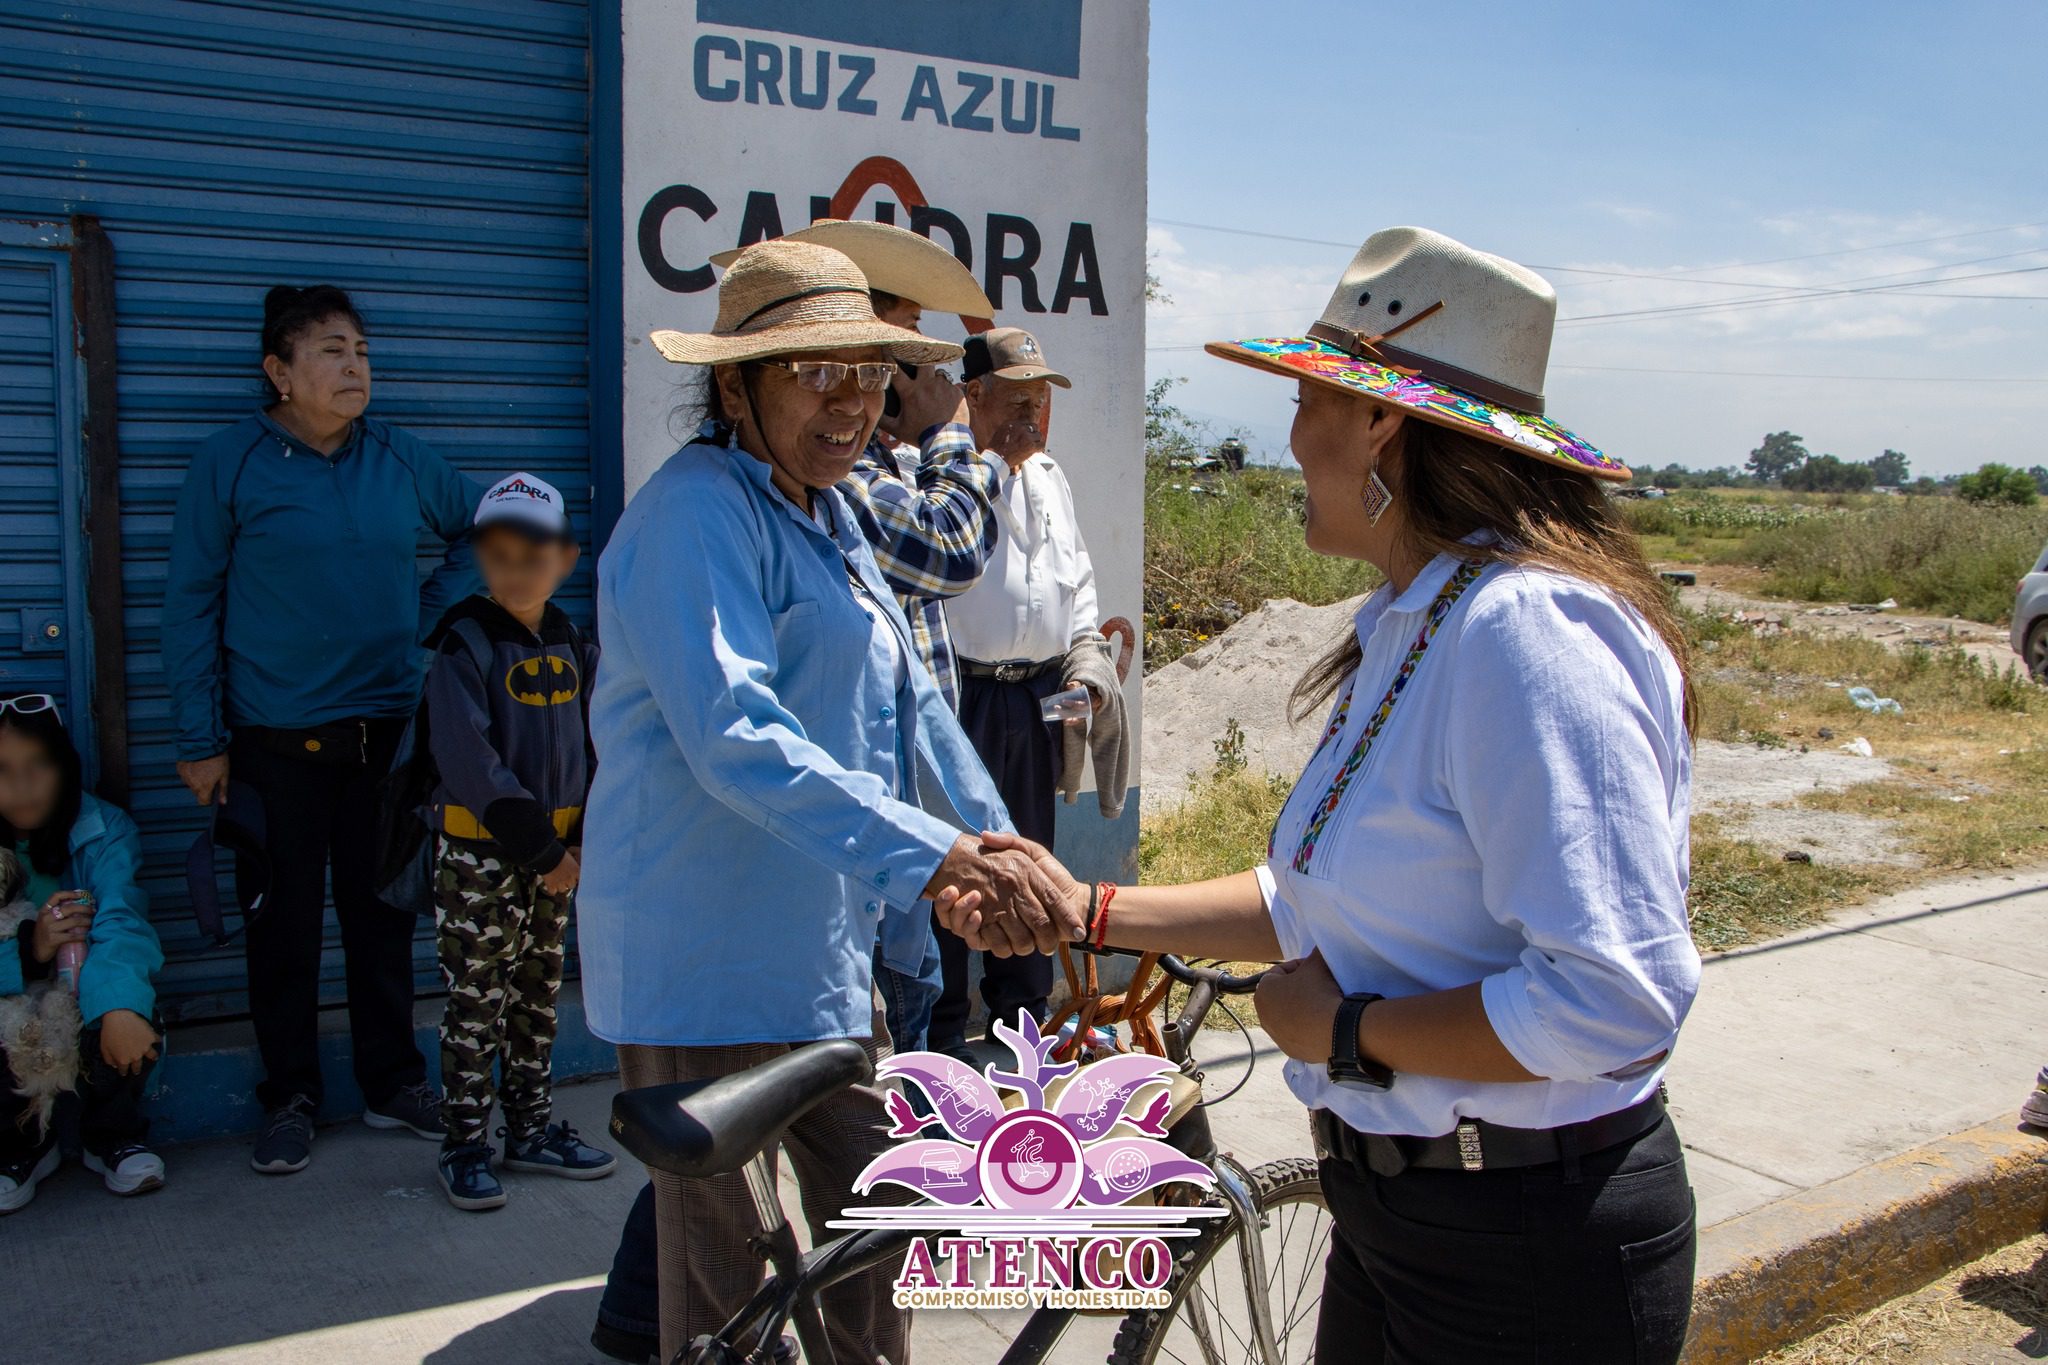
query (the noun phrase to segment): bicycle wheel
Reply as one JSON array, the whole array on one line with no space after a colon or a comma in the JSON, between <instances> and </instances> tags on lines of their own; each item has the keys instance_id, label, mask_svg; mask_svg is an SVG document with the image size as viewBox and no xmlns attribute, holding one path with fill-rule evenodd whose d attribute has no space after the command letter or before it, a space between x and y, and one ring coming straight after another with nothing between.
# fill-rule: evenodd
<instances>
[{"instance_id":1,"label":"bicycle wheel","mask_svg":"<svg viewBox=\"0 0 2048 1365\"><path fill-rule=\"evenodd\" d=\"M1264 1365L1253 1336L1238 1241L1246 1230L1235 1218L1208 1223L1198 1237L1178 1240L1168 1308L1132 1312L1121 1323L1107 1365ZM1303 1365L1314 1360L1315 1331L1332 1226L1312 1160L1296 1158L1269 1163L1250 1172L1252 1193L1261 1214L1267 1298L1280 1358L1270 1365Z\"/></svg>"}]
</instances>

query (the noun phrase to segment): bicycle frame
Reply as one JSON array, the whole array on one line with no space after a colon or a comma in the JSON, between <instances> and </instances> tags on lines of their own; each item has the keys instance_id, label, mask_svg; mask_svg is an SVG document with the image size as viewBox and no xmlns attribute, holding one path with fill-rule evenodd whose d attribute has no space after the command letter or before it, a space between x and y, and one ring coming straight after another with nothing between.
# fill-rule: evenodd
<instances>
[{"instance_id":1,"label":"bicycle frame","mask_svg":"<svg viewBox=\"0 0 2048 1365\"><path fill-rule=\"evenodd\" d=\"M922 1233L913 1230L861 1231L803 1253L777 1194L771 1147L749 1162L743 1173L762 1231L750 1243L774 1273L706 1347L726 1354L701 1356L706 1365L749 1365L771 1359L765 1352L779 1339L786 1324L793 1326L806 1361L816 1365L836 1365L817 1304L818 1294L841 1281L897 1260ZM1254 1343L1265 1362L1281 1361L1264 1289L1267 1283L1260 1217L1247 1172L1235 1159L1218 1151L1206 1111L1198 1104L1177 1123L1166 1140L1184 1155L1208 1165L1217 1177L1216 1190L1247 1235L1237 1238L1240 1269L1246 1284ZM1161 1031L1168 1059L1199 1084L1203 1075L1192 1059L1190 1043L1219 997L1216 979L1197 971L1182 1009ZM996 1365L1044 1365L1078 1310L1046 1307L1035 1310ZM696 1342L679 1349L671 1365L690 1365Z\"/></svg>"},{"instance_id":2,"label":"bicycle frame","mask_svg":"<svg viewBox=\"0 0 2048 1365\"><path fill-rule=\"evenodd\" d=\"M768 1151L751 1160L743 1173L763 1231L751 1243L772 1268L772 1276L753 1297L718 1333L714 1345L729 1350L733 1361L767 1360L759 1351L779 1339L785 1324L793 1326L807 1362L836 1365L817 1305L818 1294L839 1282L897 1260L921 1234L912 1230L862 1231L835 1240L804 1254L780 1204ZM1071 1309L1036 1309L998 1365L1043 1365L1076 1312ZM694 1344L679 1349L673 1365L687 1365Z\"/></svg>"}]
</instances>

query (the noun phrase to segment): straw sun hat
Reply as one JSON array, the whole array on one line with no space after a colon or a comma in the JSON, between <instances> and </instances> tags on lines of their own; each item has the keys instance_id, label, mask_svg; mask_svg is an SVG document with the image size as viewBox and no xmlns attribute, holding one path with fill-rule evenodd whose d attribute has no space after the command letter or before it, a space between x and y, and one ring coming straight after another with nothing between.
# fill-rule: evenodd
<instances>
[{"instance_id":1,"label":"straw sun hat","mask_svg":"<svg viewBox=\"0 0 2048 1365\"><path fill-rule=\"evenodd\" d=\"M854 261L872 288L904 298L930 311L975 318L993 318L996 309L968 269L949 250L916 233L893 225L870 221L822 219L805 228L785 234L781 240L807 242L838 250ZM712 254L710 263L723 269L733 265L743 252L737 249Z\"/></svg>"},{"instance_id":2,"label":"straw sun hat","mask_svg":"<svg viewBox=\"0 0 2048 1365\"><path fill-rule=\"evenodd\" d=\"M1627 481L1632 471L1545 415L1543 390L1556 312L1555 293L1545 279L1527 268L1425 229L1406 227L1379 231L1366 240L1340 280L1320 318L1304 335L1209 343L1205 349L1215 356L1365 396L1420 418L1598 478Z\"/></svg>"},{"instance_id":3,"label":"straw sun hat","mask_svg":"<svg viewBox=\"0 0 2048 1365\"><path fill-rule=\"evenodd\" d=\"M711 365L761 359L792 352L881 347L892 361L913 364L935 364L958 359L963 348L879 321L873 313L867 279L850 258L838 251L812 243L780 239L759 242L740 253L720 282L717 317L710 333L652 332L650 338L663 358L678 364Z\"/></svg>"}]
</instances>

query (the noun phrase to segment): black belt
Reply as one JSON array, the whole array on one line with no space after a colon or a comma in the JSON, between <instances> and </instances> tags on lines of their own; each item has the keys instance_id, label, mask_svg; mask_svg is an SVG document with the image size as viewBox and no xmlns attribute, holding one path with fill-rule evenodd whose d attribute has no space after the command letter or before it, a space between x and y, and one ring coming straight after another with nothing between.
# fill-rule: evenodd
<instances>
[{"instance_id":1,"label":"black belt","mask_svg":"<svg viewBox=\"0 0 2048 1365\"><path fill-rule=\"evenodd\" d=\"M1032 680L1052 672L1064 665L1064 655L1035 662L1007 662L994 664L963 658L958 661L961 670L967 677L984 678L1004 682L1020 682Z\"/></svg>"},{"instance_id":2,"label":"black belt","mask_svg":"<svg viewBox=\"0 0 2048 1365\"><path fill-rule=\"evenodd\" d=\"M1464 1120L1452 1133L1436 1137L1393 1136L1363 1133L1349 1126L1328 1110L1313 1111L1317 1147L1332 1157L1389 1177L1409 1168L1473 1171L1530 1167L1590 1154L1643 1135L1663 1120L1667 1106L1661 1090L1631 1107L1589 1120L1549 1129L1524 1129L1492 1124L1482 1120Z\"/></svg>"},{"instance_id":3,"label":"black belt","mask_svg":"<svg viewBox=\"0 0 2048 1365\"><path fill-rule=\"evenodd\" d=\"M281 728L246 724L235 727L235 736L248 740L267 752L315 763L337 766L366 766L369 760L369 739L372 725L402 724L402 718L349 718L302 728Z\"/></svg>"}]
</instances>

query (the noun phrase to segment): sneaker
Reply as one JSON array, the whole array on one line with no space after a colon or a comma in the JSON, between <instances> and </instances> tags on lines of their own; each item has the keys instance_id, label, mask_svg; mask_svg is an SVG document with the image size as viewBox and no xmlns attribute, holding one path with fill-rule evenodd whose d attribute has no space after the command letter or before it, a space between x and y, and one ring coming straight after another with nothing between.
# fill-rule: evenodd
<instances>
[{"instance_id":1,"label":"sneaker","mask_svg":"<svg viewBox=\"0 0 2048 1365\"><path fill-rule=\"evenodd\" d=\"M142 1144L131 1144L118 1149L104 1159L87 1150L81 1159L86 1168L102 1176L106 1189L112 1193L124 1197L147 1193L164 1187L166 1177L165 1165L161 1157Z\"/></svg>"},{"instance_id":2,"label":"sneaker","mask_svg":"<svg viewBox=\"0 0 2048 1365\"><path fill-rule=\"evenodd\" d=\"M611 1174L618 1164L614 1155L584 1143L578 1136L575 1129L564 1121L549 1125L539 1133L525 1138L508 1138L506 1154L502 1164L505 1169L557 1175L572 1179L585 1180L602 1178ZM507 1130L500 1128L499 1136L507 1136Z\"/></svg>"},{"instance_id":3,"label":"sneaker","mask_svg":"<svg viewBox=\"0 0 2048 1365\"><path fill-rule=\"evenodd\" d=\"M507 1201L507 1194L490 1168L495 1149L484 1143L476 1142L445 1150L440 1157L438 1165L439 1174L450 1203L459 1209L477 1211L502 1207Z\"/></svg>"},{"instance_id":4,"label":"sneaker","mask_svg":"<svg viewBox=\"0 0 2048 1365\"><path fill-rule=\"evenodd\" d=\"M374 1108L366 1106L363 1116L364 1123L371 1128L387 1130L407 1130L422 1138L444 1142L446 1131L441 1113L442 1096L430 1083L422 1082L402 1089L384 1103Z\"/></svg>"},{"instance_id":5,"label":"sneaker","mask_svg":"<svg viewBox=\"0 0 2048 1365\"><path fill-rule=\"evenodd\" d=\"M61 1162L61 1152L53 1140L41 1153L0 1165L0 1217L18 1211L32 1200L38 1183L57 1170Z\"/></svg>"},{"instance_id":6,"label":"sneaker","mask_svg":"<svg viewBox=\"0 0 2048 1365\"><path fill-rule=\"evenodd\" d=\"M2038 1074L2035 1087L2023 1104L2020 1115L2022 1124L2048 1130L2048 1067L2043 1067Z\"/></svg>"},{"instance_id":7,"label":"sneaker","mask_svg":"<svg viewBox=\"0 0 2048 1365\"><path fill-rule=\"evenodd\" d=\"M305 1095L295 1095L283 1106L271 1112L267 1127L258 1139L251 1157L252 1169L265 1174L287 1174L302 1171L310 1164L310 1149L314 1134L313 1119L313 1101Z\"/></svg>"}]
</instances>

